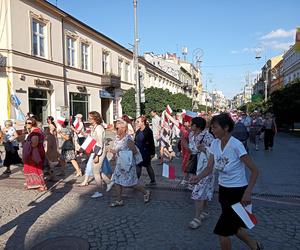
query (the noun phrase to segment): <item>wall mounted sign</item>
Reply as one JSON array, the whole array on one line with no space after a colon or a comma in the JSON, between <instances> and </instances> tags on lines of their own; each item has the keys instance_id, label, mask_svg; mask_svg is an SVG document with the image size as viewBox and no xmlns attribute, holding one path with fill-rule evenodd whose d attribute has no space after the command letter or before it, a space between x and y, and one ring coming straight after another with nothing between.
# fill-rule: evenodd
<instances>
[{"instance_id":1,"label":"wall mounted sign","mask_svg":"<svg viewBox=\"0 0 300 250\"><path fill-rule=\"evenodd\" d=\"M51 88L52 86L51 81L49 80L45 80L35 79L34 82L35 86L40 87Z\"/></svg>"}]
</instances>

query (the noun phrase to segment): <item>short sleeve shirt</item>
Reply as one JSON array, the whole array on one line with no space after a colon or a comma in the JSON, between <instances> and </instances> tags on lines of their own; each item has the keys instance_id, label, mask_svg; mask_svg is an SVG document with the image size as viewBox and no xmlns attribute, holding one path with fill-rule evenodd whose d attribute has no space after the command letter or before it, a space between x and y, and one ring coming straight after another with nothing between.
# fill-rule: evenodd
<instances>
[{"instance_id":1,"label":"short sleeve shirt","mask_svg":"<svg viewBox=\"0 0 300 250\"><path fill-rule=\"evenodd\" d=\"M248 184L245 171L245 164L239 158L247 154L246 150L241 142L235 138L231 136L229 140L222 151L221 146L221 140L217 139L213 140L210 148L210 152L214 157L214 167L219 173L219 185L226 187L242 187Z\"/></svg>"}]
</instances>

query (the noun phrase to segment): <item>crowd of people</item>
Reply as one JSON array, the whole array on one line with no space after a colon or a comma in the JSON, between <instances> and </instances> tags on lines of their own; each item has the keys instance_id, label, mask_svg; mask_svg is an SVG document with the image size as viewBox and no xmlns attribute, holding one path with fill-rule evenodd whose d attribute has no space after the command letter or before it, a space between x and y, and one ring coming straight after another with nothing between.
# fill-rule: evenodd
<instances>
[{"instance_id":1,"label":"crowd of people","mask_svg":"<svg viewBox=\"0 0 300 250\"><path fill-rule=\"evenodd\" d=\"M125 206L122 194L124 188L131 187L142 192L145 204L151 200L151 193L148 188L157 185L153 165L153 159L157 159L160 164L171 164L176 155L181 157L181 169L183 177L179 184L191 190L191 198L195 204L195 215L187 225L192 229L197 229L202 225L202 221L209 216L208 202L213 198L215 186L215 176L218 175L219 197L222 212L213 233L219 235L222 249L231 249L230 235L235 235L244 242L252 249L261 249L260 243L249 237L244 228L244 224L230 206L240 201L244 205L251 203L251 194L258 175L258 170L248 154L253 143L255 150L259 150L260 140L264 140L265 151L272 151L277 130L275 121L271 114L262 115L256 111L250 114L233 110L229 113L214 114L210 115L193 113L192 117L184 112L174 115L166 110L159 116L155 109L150 112L151 120L151 125L144 114L135 120L126 114L114 122L114 127L116 136L112 147L107 147L106 142L105 127L100 113L96 111L89 112L88 117L89 128L84 124L81 113L75 116L76 126L66 119L59 123L50 115L47 120L48 125L44 129L33 114L28 114L25 122L24 137L22 141L10 120L6 121L0 135L1 142L5 149L5 158L3 164L6 168L4 174L11 175L11 165L18 164L24 164L25 189L36 189L41 192L48 190L45 182L54 180L56 175L64 176L67 163L71 163L75 171L74 178L78 178L84 175L84 180L77 186L86 187L94 177L98 190L90 197L95 198L103 197L103 185L106 184L106 191L116 190L116 200L111 203L110 207ZM91 137L97 144L91 152L85 152L82 147L87 137ZM147 172L151 181L144 186L138 183L144 168ZM85 166L78 164L78 157L86 158ZM251 172L248 182L245 171L246 167ZM22 157L18 156L20 140L22 147ZM59 166L59 173L54 172L55 166ZM114 161L116 166L111 166ZM108 157L112 159L109 163Z\"/></svg>"}]
</instances>

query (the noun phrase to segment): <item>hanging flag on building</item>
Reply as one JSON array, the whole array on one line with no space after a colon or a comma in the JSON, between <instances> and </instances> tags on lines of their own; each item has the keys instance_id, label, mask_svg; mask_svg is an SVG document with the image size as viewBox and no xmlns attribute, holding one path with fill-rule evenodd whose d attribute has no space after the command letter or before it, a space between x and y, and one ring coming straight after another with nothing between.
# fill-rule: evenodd
<instances>
[{"instance_id":1,"label":"hanging flag on building","mask_svg":"<svg viewBox=\"0 0 300 250\"><path fill-rule=\"evenodd\" d=\"M24 121L25 120L25 116L21 109L20 108L21 102L14 91L11 83L9 79L7 79L7 113L8 119L15 119L20 121Z\"/></svg>"},{"instance_id":2,"label":"hanging flag on building","mask_svg":"<svg viewBox=\"0 0 300 250\"><path fill-rule=\"evenodd\" d=\"M295 45L295 51L299 53L300 53L300 27L297 27L296 30Z\"/></svg>"}]
</instances>

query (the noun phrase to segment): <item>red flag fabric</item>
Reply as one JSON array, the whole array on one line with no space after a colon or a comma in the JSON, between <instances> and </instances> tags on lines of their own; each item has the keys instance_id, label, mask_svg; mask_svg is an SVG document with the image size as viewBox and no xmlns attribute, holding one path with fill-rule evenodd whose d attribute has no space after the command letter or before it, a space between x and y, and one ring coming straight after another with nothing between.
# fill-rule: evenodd
<instances>
[{"instance_id":1,"label":"red flag fabric","mask_svg":"<svg viewBox=\"0 0 300 250\"><path fill-rule=\"evenodd\" d=\"M88 154L92 152L93 149L96 144L96 140L94 139L90 136L88 136L85 140L83 144L82 143L81 148L87 152Z\"/></svg>"},{"instance_id":2,"label":"red flag fabric","mask_svg":"<svg viewBox=\"0 0 300 250\"><path fill-rule=\"evenodd\" d=\"M166 163L163 163L163 169L162 176L165 177L169 179L175 179L175 167Z\"/></svg>"},{"instance_id":3,"label":"red flag fabric","mask_svg":"<svg viewBox=\"0 0 300 250\"><path fill-rule=\"evenodd\" d=\"M243 221L247 228L251 229L257 224L257 220L255 216L252 212L252 204L245 206L245 207L239 202L240 203L233 204L232 207L233 209L236 213Z\"/></svg>"},{"instance_id":4,"label":"red flag fabric","mask_svg":"<svg viewBox=\"0 0 300 250\"><path fill-rule=\"evenodd\" d=\"M58 116L57 119L57 123L60 123L58 124L63 125L66 120L67 119L61 116Z\"/></svg>"},{"instance_id":5,"label":"red flag fabric","mask_svg":"<svg viewBox=\"0 0 300 250\"><path fill-rule=\"evenodd\" d=\"M77 129L79 128L80 123L79 119L76 118L74 122L73 123L74 128Z\"/></svg>"}]
</instances>

